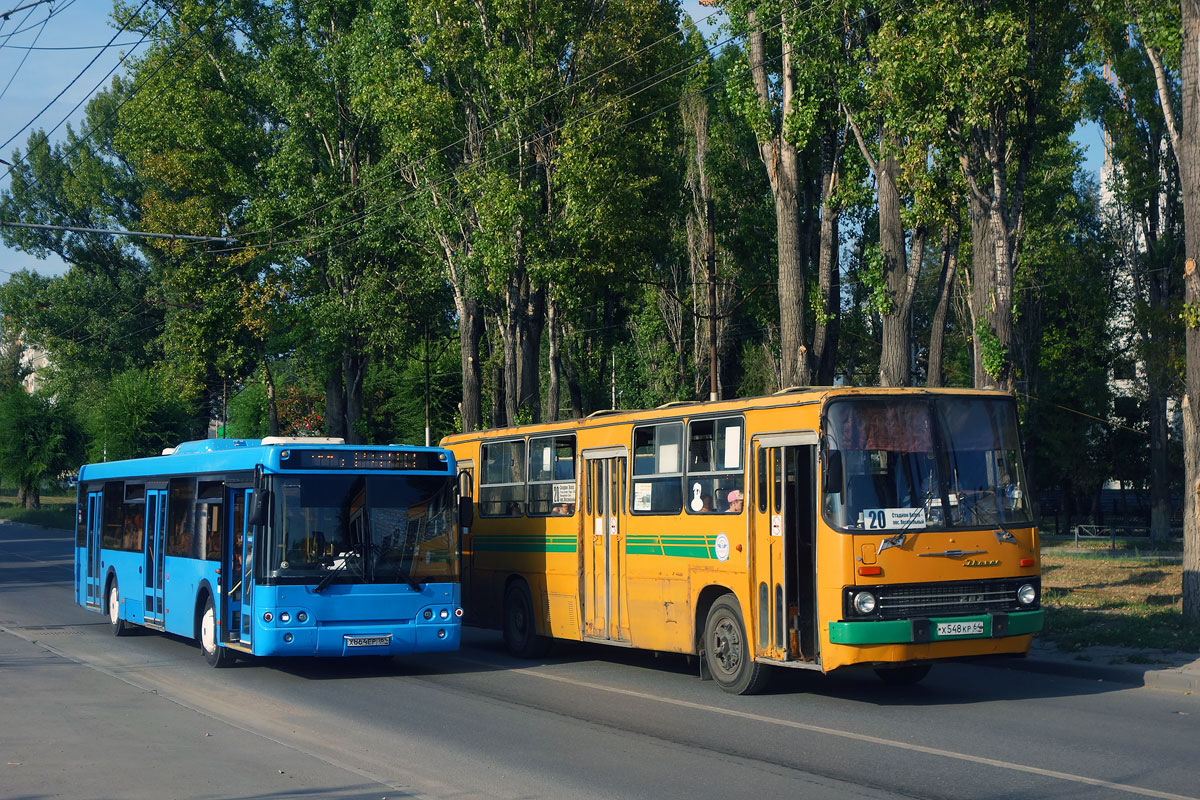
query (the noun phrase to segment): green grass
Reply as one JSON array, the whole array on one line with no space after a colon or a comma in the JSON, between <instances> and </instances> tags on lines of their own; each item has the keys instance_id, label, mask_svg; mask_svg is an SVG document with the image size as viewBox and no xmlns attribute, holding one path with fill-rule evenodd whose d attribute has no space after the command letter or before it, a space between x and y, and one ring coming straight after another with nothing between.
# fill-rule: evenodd
<instances>
[{"instance_id":1,"label":"green grass","mask_svg":"<svg viewBox=\"0 0 1200 800\"><path fill-rule=\"evenodd\" d=\"M1182 613L1182 567L1179 558L1172 553L1145 553L1136 547L1113 552L1106 541L1103 546L1075 547L1051 544L1042 550L1043 590L1042 604L1046 612L1046 626L1041 636L1068 650L1100 645L1145 649L1172 650L1191 653L1200 652L1200 625L1184 620Z\"/></svg>"},{"instance_id":2,"label":"green grass","mask_svg":"<svg viewBox=\"0 0 1200 800\"><path fill-rule=\"evenodd\" d=\"M40 509L32 510L16 506L11 503L0 503L0 519L6 519L21 523L46 527L70 530L74 529L75 507L73 500L69 503L43 501Z\"/></svg>"}]
</instances>

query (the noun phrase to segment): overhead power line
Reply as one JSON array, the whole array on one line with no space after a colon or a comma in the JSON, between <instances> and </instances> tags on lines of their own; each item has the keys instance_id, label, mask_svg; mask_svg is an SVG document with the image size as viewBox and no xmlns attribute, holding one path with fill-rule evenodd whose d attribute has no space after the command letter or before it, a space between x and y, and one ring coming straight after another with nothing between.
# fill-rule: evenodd
<instances>
[{"instance_id":1,"label":"overhead power line","mask_svg":"<svg viewBox=\"0 0 1200 800\"><path fill-rule=\"evenodd\" d=\"M28 2L4 12L0 12L0 19L7 21L11 14L27 9L29 9L48 2L53 2L53 0L33 0L32 2Z\"/></svg>"},{"instance_id":2,"label":"overhead power line","mask_svg":"<svg viewBox=\"0 0 1200 800\"><path fill-rule=\"evenodd\" d=\"M5 221L0 220L0 227L20 228L113 235L148 238L195 241L211 243L222 243L229 244L238 242L234 237L209 236L189 234L182 234L95 228Z\"/></svg>"},{"instance_id":3,"label":"overhead power line","mask_svg":"<svg viewBox=\"0 0 1200 800\"><path fill-rule=\"evenodd\" d=\"M73 86L78 79L84 75L99 58L104 51L100 50L92 59L65 87L30 120L0 145L0 150L6 147L22 133L28 129L56 102ZM144 7L149 4L149 0L145 0L117 31L109 41L109 45L112 45Z\"/></svg>"}]
</instances>

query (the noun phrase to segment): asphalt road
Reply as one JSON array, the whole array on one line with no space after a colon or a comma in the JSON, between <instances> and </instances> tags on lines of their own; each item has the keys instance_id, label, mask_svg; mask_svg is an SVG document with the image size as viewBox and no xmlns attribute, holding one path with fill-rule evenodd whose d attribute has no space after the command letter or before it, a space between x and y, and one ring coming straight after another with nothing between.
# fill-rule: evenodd
<instances>
[{"instance_id":1,"label":"asphalt road","mask_svg":"<svg viewBox=\"0 0 1200 800\"><path fill-rule=\"evenodd\" d=\"M784 671L764 696L734 697L699 679L683 658L581 645L561 645L546 659L528 663L510 658L493 632L468 630L460 654L379 661L261 660L215 671L205 665L194 642L149 632L115 640L101 617L72 604L70 540L66 533L0 523L0 798L398 798L656 798L760 797L819 798L1200 798L1195 742L1200 741L1200 701L1194 696L976 664L939 665L919 687L888 688L869 673L829 676Z\"/></svg>"}]
</instances>

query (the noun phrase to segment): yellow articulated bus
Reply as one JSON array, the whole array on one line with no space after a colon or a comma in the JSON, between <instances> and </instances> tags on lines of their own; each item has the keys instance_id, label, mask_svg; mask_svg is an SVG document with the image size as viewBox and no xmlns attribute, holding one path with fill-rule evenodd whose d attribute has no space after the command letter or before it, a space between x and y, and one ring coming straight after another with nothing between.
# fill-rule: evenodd
<instances>
[{"instance_id":1,"label":"yellow articulated bus","mask_svg":"<svg viewBox=\"0 0 1200 800\"><path fill-rule=\"evenodd\" d=\"M1032 634L1041 628L1039 541L1024 480L1015 401L1008 395L987 391L843 388L806 388L752 399L673 404L655 410L601 412L583 419L454 435L442 441L457 457L461 492L474 498L476 516L463 544L463 603L476 624L500 628L512 653L536 657L555 638L699 655L702 673L731 693L762 690L773 666L829 670L872 666L885 681L907 684L922 679L936 660L1027 652Z\"/></svg>"}]
</instances>

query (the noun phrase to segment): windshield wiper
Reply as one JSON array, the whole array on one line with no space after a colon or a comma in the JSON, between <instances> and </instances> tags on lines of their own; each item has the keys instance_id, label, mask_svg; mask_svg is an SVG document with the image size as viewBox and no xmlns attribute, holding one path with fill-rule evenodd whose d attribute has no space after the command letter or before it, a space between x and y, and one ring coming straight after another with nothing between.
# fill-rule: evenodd
<instances>
[{"instance_id":1,"label":"windshield wiper","mask_svg":"<svg viewBox=\"0 0 1200 800\"><path fill-rule=\"evenodd\" d=\"M424 590L420 583L415 580L402 568L401 564L398 560L393 567L395 576L400 578L416 592L420 593Z\"/></svg>"},{"instance_id":2,"label":"windshield wiper","mask_svg":"<svg viewBox=\"0 0 1200 800\"><path fill-rule=\"evenodd\" d=\"M342 572L346 570L349 558L356 554L357 544L354 544L343 554L339 563L326 573L313 589L313 593L321 593L333 580L337 576Z\"/></svg>"}]
</instances>

